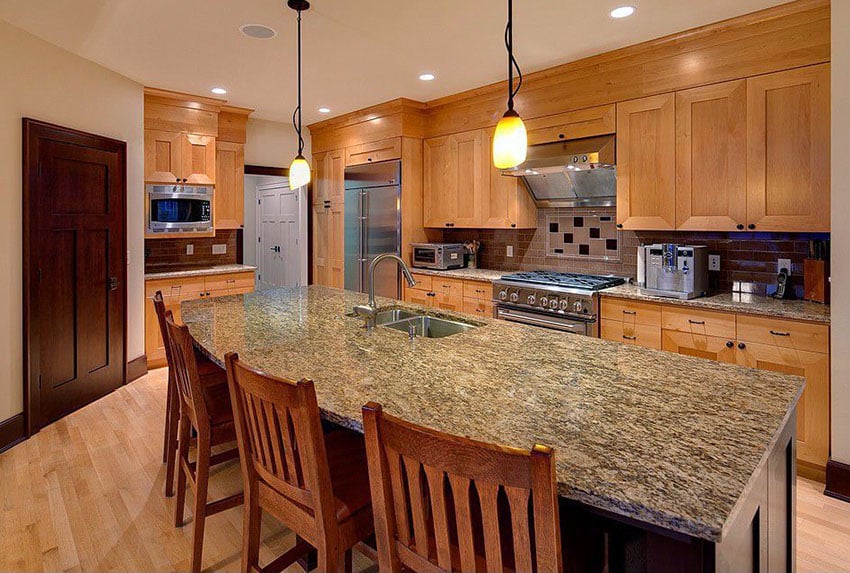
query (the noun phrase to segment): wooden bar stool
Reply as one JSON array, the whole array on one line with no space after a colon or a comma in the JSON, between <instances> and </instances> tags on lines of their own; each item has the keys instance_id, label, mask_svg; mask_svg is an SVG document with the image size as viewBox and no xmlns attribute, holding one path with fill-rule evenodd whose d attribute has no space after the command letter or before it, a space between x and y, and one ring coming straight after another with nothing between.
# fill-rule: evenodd
<instances>
[{"instance_id":1,"label":"wooden bar stool","mask_svg":"<svg viewBox=\"0 0 850 573\"><path fill-rule=\"evenodd\" d=\"M174 480L178 442L179 399L174 375L175 367L173 362L166 324L166 309L161 291L157 291L153 298L154 307L158 320L161 336L163 340L168 368L167 394L163 452L163 461L166 465L165 492L166 497L174 496ZM226 389L226 372L218 365L195 352L199 377L203 386L221 385Z\"/></svg>"},{"instance_id":2,"label":"wooden bar stool","mask_svg":"<svg viewBox=\"0 0 850 573\"><path fill-rule=\"evenodd\" d=\"M364 441L359 433L343 429L323 433L313 382L305 379L294 381L269 376L242 363L235 353L226 355L226 365L241 458L245 496L242 561L242 572L279 571L296 561L309 547L304 541L317 550L318 570L324 572L351 571L352 549L374 533ZM260 534L261 510L267 511L299 537L294 547L261 569L258 560ZM357 547L369 556L367 548Z\"/></svg>"},{"instance_id":3,"label":"wooden bar stool","mask_svg":"<svg viewBox=\"0 0 850 573\"><path fill-rule=\"evenodd\" d=\"M237 458L239 454L238 448L234 448L212 455L212 447L235 441L235 429L227 385L204 386L201 382L191 336L186 326L176 325L169 310L166 314L166 325L169 337L179 404L178 469L177 491L175 513L175 527L181 527L184 523L184 509L187 480L191 483L194 495L193 536L193 551L191 561L191 572L200 572L201 566L205 523L206 517L242 504L243 498L241 493L211 502L207 500L210 467ZM196 462L189 461L190 432L194 429L197 434Z\"/></svg>"},{"instance_id":4,"label":"wooden bar stool","mask_svg":"<svg viewBox=\"0 0 850 573\"><path fill-rule=\"evenodd\" d=\"M367 448L380 571L397 572L405 568L420 572L481 571L562 572L558 503L552 449L538 444L530 451L479 442L438 432L383 413L380 405L370 402L362 410Z\"/></svg>"}]
</instances>

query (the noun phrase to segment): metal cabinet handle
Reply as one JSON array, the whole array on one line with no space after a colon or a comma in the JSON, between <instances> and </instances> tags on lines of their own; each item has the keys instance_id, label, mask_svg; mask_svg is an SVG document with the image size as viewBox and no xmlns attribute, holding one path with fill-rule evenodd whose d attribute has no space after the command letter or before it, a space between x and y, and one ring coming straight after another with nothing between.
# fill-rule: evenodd
<instances>
[{"instance_id":1,"label":"metal cabinet handle","mask_svg":"<svg viewBox=\"0 0 850 573\"><path fill-rule=\"evenodd\" d=\"M636 340L637 338L636 336L632 336L622 335L623 339L630 340Z\"/></svg>"},{"instance_id":2,"label":"metal cabinet handle","mask_svg":"<svg viewBox=\"0 0 850 573\"><path fill-rule=\"evenodd\" d=\"M738 349L744 350L746 348L746 344L742 342L741 341L738 345Z\"/></svg>"},{"instance_id":3,"label":"metal cabinet handle","mask_svg":"<svg viewBox=\"0 0 850 573\"><path fill-rule=\"evenodd\" d=\"M769 330L770 334L776 336L786 337L791 336L791 332L778 332L773 330Z\"/></svg>"},{"instance_id":4,"label":"metal cabinet handle","mask_svg":"<svg viewBox=\"0 0 850 573\"><path fill-rule=\"evenodd\" d=\"M628 315L635 315L638 313L635 311L623 310L622 313Z\"/></svg>"},{"instance_id":5,"label":"metal cabinet handle","mask_svg":"<svg viewBox=\"0 0 850 573\"><path fill-rule=\"evenodd\" d=\"M690 324L697 325L705 325L705 321L696 321L691 319L687 319Z\"/></svg>"},{"instance_id":6,"label":"metal cabinet handle","mask_svg":"<svg viewBox=\"0 0 850 573\"><path fill-rule=\"evenodd\" d=\"M727 341L726 343L726 347L729 348L733 348L734 344L734 342L732 341Z\"/></svg>"}]
</instances>

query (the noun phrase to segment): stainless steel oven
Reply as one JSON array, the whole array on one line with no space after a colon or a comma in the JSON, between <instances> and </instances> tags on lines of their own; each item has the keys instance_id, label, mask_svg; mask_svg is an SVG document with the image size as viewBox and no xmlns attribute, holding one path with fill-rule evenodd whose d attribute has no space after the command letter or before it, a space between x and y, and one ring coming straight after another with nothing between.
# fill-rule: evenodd
<instances>
[{"instance_id":1,"label":"stainless steel oven","mask_svg":"<svg viewBox=\"0 0 850 573\"><path fill-rule=\"evenodd\" d=\"M529 311L517 308L510 305L496 305L496 318L512 322L547 328L587 336L597 337L596 318L582 319L573 318L565 315L550 314L534 311Z\"/></svg>"},{"instance_id":2,"label":"stainless steel oven","mask_svg":"<svg viewBox=\"0 0 850 573\"><path fill-rule=\"evenodd\" d=\"M163 185L155 185L151 184L146 186L146 216L147 230L148 234L193 233L200 233L213 231L213 188L208 186L195 186L175 184Z\"/></svg>"}]
</instances>

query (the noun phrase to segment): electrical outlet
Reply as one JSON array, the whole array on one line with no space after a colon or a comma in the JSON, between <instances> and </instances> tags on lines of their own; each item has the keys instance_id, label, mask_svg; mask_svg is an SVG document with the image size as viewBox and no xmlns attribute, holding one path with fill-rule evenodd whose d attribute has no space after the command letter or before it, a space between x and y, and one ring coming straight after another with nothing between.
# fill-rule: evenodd
<instances>
[{"instance_id":1,"label":"electrical outlet","mask_svg":"<svg viewBox=\"0 0 850 573\"><path fill-rule=\"evenodd\" d=\"M194 245L192 244L187 244L186 247L186 255L193 255L194 253Z\"/></svg>"},{"instance_id":2,"label":"electrical outlet","mask_svg":"<svg viewBox=\"0 0 850 573\"><path fill-rule=\"evenodd\" d=\"M510 258L511 258L514 256L513 251L513 246L511 245L507 245L506 250L506 256Z\"/></svg>"},{"instance_id":3,"label":"electrical outlet","mask_svg":"<svg viewBox=\"0 0 850 573\"><path fill-rule=\"evenodd\" d=\"M778 259L777 272L781 271L782 268L787 269L788 274L790 275L792 270L792 265L790 259Z\"/></svg>"},{"instance_id":4,"label":"electrical outlet","mask_svg":"<svg viewBox=\"0 0 850 573\"><path fill-rule=\"evenodd\" d=\"M215 244L213 245L212 246L212 254L226 254L227 250L227 245L225 244Z\"/></svg>"},{"instance_id":5,"label":"electrical outlet","mask_svg":"<svg viewBox=\"0 0 850 573\"><path fill-rule=\"evenodd\" d=\"M708 255L708 266L709 270L714 271L720 271L720 255Z\"/></svg>"}]
</instances>

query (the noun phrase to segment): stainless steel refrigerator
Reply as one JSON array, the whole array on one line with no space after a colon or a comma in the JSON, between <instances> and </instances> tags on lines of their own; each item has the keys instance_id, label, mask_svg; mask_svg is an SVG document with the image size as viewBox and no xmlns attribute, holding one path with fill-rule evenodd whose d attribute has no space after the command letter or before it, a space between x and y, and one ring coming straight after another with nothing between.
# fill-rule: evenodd
<instances>
[{"instance_id":1,"label":"stainless steel refrigerator","mask_svg":"<svg viewBox=\"0 0 850 573\"><path fill-rule=\"evenodd\" d=\"M345 169L344 222L345 255L344 282L346 290L364 292L368 291L368 270L371 262L378 254L389 253L400 255L401 237L401 210L400 201L401 165L399 160L350 167ZM400 299L400 280L397 264L388 261L375 269L375 295Z\"/></svg>"}]
</instances>

